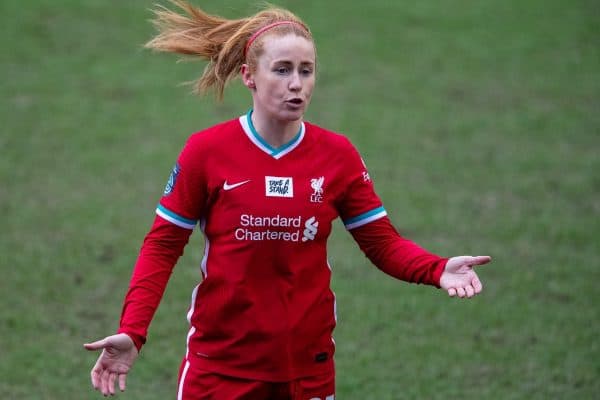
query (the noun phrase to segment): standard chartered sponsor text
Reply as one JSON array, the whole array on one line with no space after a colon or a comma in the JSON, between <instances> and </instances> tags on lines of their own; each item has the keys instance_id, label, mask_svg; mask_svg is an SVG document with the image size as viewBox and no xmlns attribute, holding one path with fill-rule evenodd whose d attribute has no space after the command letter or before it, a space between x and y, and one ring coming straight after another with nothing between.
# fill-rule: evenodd
<instances>
[{"instance_id":1,"label":"standard chartered sponsor text","mask_svg":"<svg viewBox=\"0 0 600 400\"><path fill-rule=\"evenodd\" d=\"M248 227L292 227L301 228L301 216L293 217L283 217L278 214L274 216L257 216L246 214L242 214L240 218L240 222L241 226Z\"/></svg>"},{"instance_id":2,"label":"standard chartered sponsor text","mask_svg":"<svg viewBox=\"0 0 600 400\"><path fill-rule=\"evenodd\" d=\"M295 242L299 241L300 235L300 230L296 230L295 232L273 231L269 230L263 231L250 230L245 228L239 228L235 230L235 236L237 240L256 241L276 240L289 241Z\"/></svg>"},{"instance_id":3,"label":"standard chartered sponsor text","mask_svg":"<svg viewBox=\"0 0 600 400\"><path fill-rule=\"evenodd\" d=\"M235 240L246 241L265 241L274 240L294 242L298 242L301 240L302 216L290 217L285 217L278 214L274 216L256 216L249 214L242 214L240 217L240 226L234 232ZM307 239L302 238L304 242ZM313 221L315 217L311 217ZM312 236L311 240L315 239Z\"/></svg>"}]
</instances>

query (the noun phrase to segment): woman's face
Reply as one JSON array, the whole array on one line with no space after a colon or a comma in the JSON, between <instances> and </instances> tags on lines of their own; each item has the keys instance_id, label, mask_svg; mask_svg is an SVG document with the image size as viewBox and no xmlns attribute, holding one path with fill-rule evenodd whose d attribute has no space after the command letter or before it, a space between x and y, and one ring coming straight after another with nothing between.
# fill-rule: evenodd
<instances>
[{"instance_id":1,"label":"woman's face","mask_svg":"<svg viewBox=\"0 0 600 400\"><path fill-rule=\"evenodd\" d=\"M295 121L302 118L310 101L315 82L315 51L313 42L292 33L284 36L270 35L263 40L262 54L258 57L255 71L251 71L245 63L242 69L243 83L252 90L254 109L267 117L283 122Z\"/></svg>"}]
</instances>

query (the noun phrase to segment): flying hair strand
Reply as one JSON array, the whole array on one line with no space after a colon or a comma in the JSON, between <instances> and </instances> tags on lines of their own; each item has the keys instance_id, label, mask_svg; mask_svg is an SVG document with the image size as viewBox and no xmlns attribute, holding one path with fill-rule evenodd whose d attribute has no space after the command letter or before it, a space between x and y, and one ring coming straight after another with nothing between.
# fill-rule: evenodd
<instances>
[{"instance_id":1,"label":"flying hair strand","mask_svg":"<svg viewBox=\"0 0 600 400\"><path fill-rule=\"evenodd\" d=\"M252 68L262 50L260 34L255 36L249 44L249 39L262 28L272 24L280 25L268 31L284 33L295 33L312 41L312 37L307 27L299 18L289 11L268 5L267 7L250 17L238 19L228 19L207 13L183 0L168 0L183 13L177 12L158 4L152 11L154 15L152 23L159 33L144 46L155 51L167 52L196 57L208 61L201 77L194 82L194 92L202 95L214 88L217 100L222 100L226 85L239 75L240 67L246 62ZM290 22L285 25L280 22Z\"/></svg>"}]
</instances>

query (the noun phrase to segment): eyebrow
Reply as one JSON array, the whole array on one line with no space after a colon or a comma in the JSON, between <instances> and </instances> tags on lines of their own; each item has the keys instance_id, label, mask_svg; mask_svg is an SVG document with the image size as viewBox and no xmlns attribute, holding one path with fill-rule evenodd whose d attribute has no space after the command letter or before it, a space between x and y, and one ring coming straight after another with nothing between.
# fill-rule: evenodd
<instances>
[{"instance_id":1,"label":"eyebrow","mask_svg":"<svg viewBox=\"0 0 600 400\"><path fill-rule=\"evenodd\" d=\"M281 64L291 65L295 64L293 62L288 60L283 59L281 60L276 60L272 61L273 66L274 65ZM313 65L316 63L312 61L302 61L301 60L300 65Z\"/></svg>"}]
</instances>

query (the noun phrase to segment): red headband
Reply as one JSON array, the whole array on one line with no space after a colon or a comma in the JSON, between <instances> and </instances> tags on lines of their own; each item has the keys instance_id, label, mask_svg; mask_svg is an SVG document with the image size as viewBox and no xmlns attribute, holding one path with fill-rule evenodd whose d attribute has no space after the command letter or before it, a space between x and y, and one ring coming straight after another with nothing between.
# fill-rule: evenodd
<instances>
[{"instance_id":1,"label":"red headband","mask_svg":"<svg viewBox=\"0 0 600 400\"><path fill-rule=\"evenodd\" d=\"M244 56L246 56L249 48L256 38L266 31L277 26L287 24L293 24L297 25L301 27L308 32L308 29L302 24L295 21L288 20L284 21L280 21L272 23L263 27L254 33L249 39L246 44L244 51Z\"/></svg>"}]
</instances>

